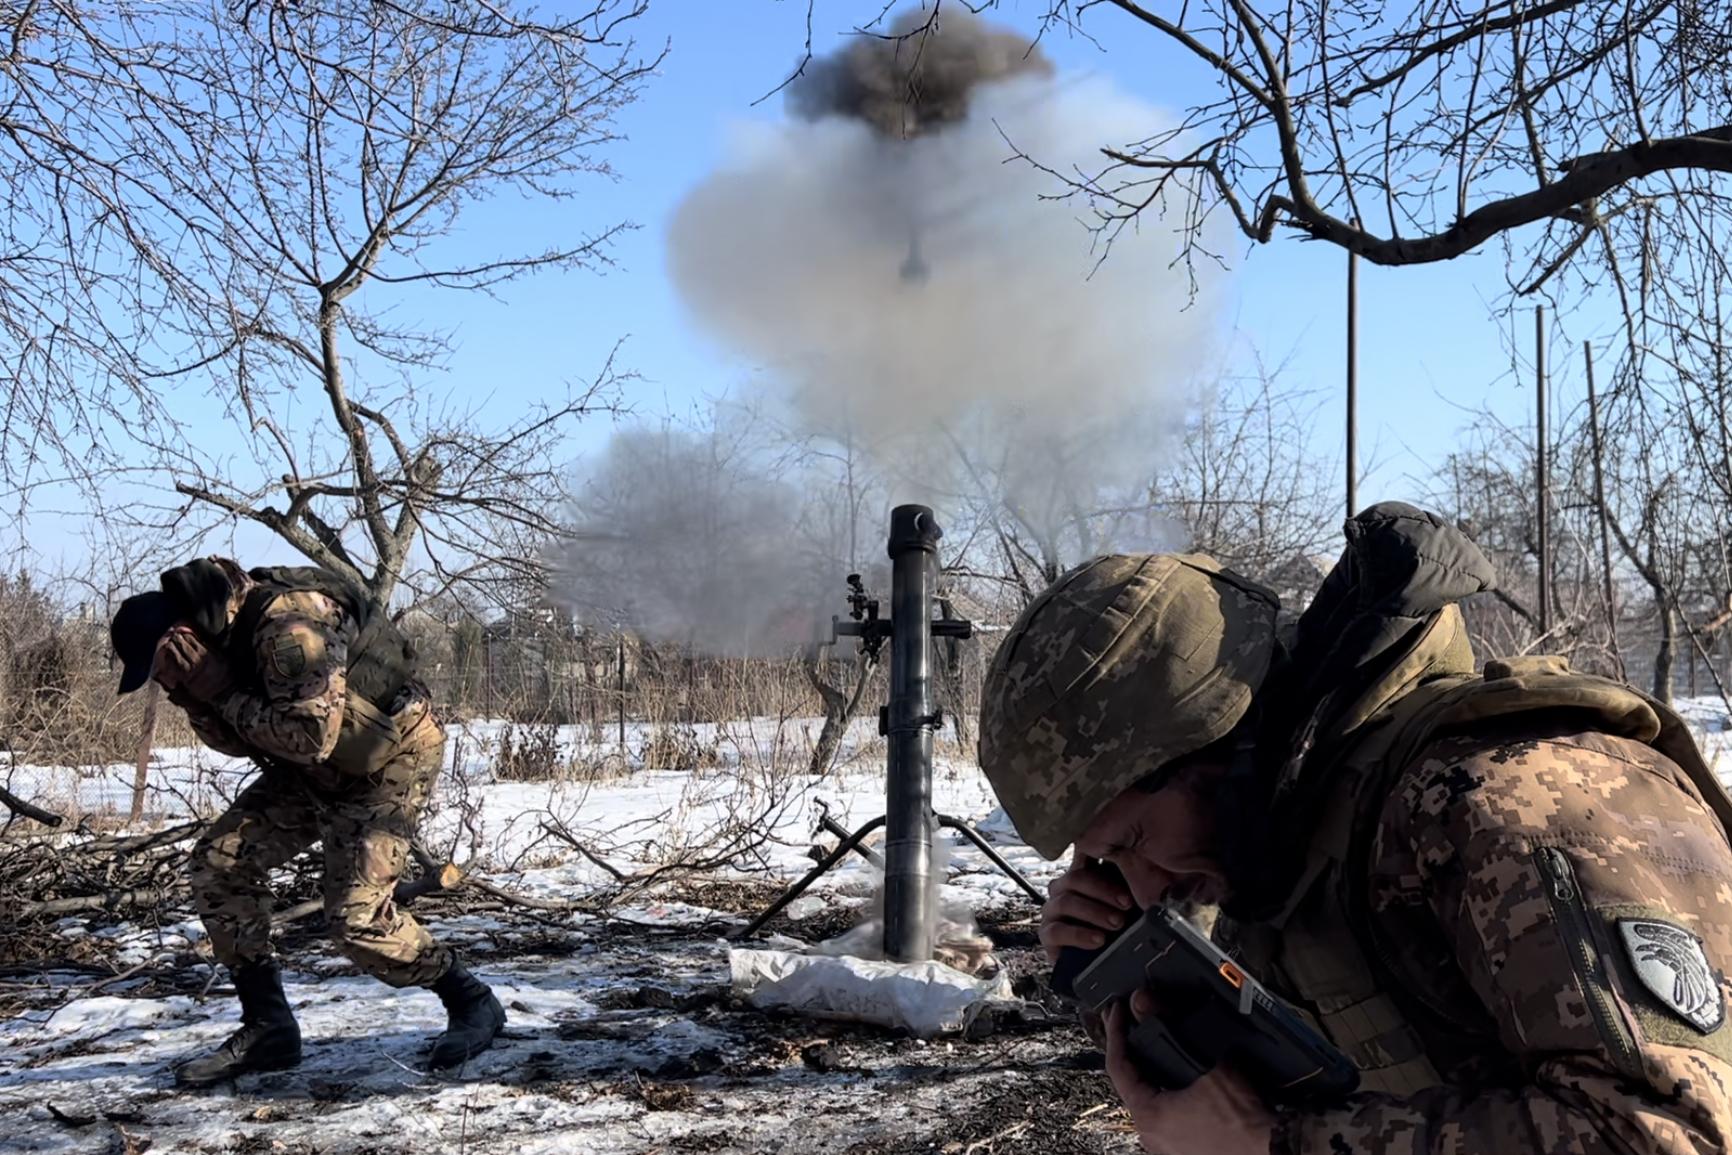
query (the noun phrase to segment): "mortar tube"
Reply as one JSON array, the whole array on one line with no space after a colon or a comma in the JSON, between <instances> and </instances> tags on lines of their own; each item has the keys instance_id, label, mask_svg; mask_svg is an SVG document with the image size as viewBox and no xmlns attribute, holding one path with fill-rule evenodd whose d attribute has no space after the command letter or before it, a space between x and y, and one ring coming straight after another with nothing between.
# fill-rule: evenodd
<instances>
[{"instance_id":1,"label":"mortar tube","mask_svg":"<svg viewBox=\"0 0 1732 1155\"><path fill-rule=\"evenodd\" d=\"M885 730L888 743L884 900L884 955L890 962L927 962L933 955L932 897L930 892L932 823L931 790L933 727L931 699L931 613L934 561L942 532L928 507L903 504L892 511L888 550L892 565L892 595L890 688Z\"/></svg>"}]
</instances>

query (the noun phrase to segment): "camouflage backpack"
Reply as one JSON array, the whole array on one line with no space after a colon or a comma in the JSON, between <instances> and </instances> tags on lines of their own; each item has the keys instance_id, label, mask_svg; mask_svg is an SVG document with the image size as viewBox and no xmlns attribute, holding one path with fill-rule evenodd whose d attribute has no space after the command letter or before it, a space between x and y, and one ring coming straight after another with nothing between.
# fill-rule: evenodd
<instances>
[{"instance_id":1,"label":"camouflage backpack","mask_svg":"<svg viewBox=\"0 0 1732 1155\"><path fill-rule=\"evenodd\" d=\"M310 590L331 597L351 616L359 632L348 654L347 675L349 692L382 711L389 711L396 697L417 672L417 660L412 642L384 611L375 612L370 600L355 584L321 567L257 567L248 572L257 586L249 592L229 630L229 652L237 670L253 669L254 633L265 610L282 594Z\"/></svg>"}]
</instances>

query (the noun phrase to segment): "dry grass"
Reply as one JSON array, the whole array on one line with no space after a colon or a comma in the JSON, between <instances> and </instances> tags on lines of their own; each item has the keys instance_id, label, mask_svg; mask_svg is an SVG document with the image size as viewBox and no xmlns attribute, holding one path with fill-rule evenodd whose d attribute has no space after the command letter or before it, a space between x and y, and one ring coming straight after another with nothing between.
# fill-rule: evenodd
<instances>
[{"instance_id":1,"label":"dry grass","mask_svg":"<svg viewBox=\"0 0 1732 1155\"><path fill-rule=\"evenodd\" d=\"M577 783L598 784L618 780L630 772L625 760L616 753L592 750L587 747L569 748L562 744L560 726L550 723L509 725L501 731L493 762L493 773L499 781Z\"/></svg>"}]
</instances>

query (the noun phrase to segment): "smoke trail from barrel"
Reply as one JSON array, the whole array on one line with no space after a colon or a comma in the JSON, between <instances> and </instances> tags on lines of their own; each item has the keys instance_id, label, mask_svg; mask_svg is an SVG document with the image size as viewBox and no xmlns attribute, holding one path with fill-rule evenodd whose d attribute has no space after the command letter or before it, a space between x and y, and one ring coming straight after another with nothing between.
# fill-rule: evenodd
<instances>
[{"instance_id":1,"label":"smoke trail from barrel","mask_svg":"<svg viewBox=\"0 0 1732 1155\"><path fill-rule=\"evenodd\" d=\"M769 369L799 429L864 444L896 478L898 500L928 501L944 508L987 493L1038 536L1095 510L1136 500L1182 416L1181 392L1207 350L1212 285L1194 286L1179 257L1178 223L1162 228L1158 208L1149 209L1140 231L1124 230L1102 262L1090 208L1052 174L1097 171L1102 141L1137 141L1169 127L1171 118L1095 77L1060 77L1020 39L944 8L945 25L927 41L864 41L815 66L790 99L794 120L737 127L723 163L679 204L667 233L671 275L692 316L727 349ZM1163 541L1122 539L1090 541L1093 548L1157 548Z\"/></svg>"}]
</instances>

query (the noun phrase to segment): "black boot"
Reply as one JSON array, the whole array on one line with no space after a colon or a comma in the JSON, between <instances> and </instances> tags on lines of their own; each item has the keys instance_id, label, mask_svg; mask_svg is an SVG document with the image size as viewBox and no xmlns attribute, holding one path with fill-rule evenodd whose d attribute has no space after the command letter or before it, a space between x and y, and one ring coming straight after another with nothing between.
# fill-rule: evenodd
<instances>
[{"instance_id":1,"label":"black boot","mask_svg":"<svg viewBox=\"0 0 1732 1155\"><path fill-rule=\"evenodd\" d=\"M200 1087L229 1079L241 1073L287 1069L297 1065L301 1057L301 1034L282 988L279 967L274 960L235 967L231 972L242 1009L242 1027L214 1052L183 1064L176 1072L176 1082L182 1087Z\"/></svg>"},{"instance_id":2,"label":"black boot","mask_svg":"<svg viewBox=\"0 0 1732 1155\"><path fill-rule=\"evenodd\" d=\"M435 1044L428 1063L434 1068L444 1068L458 1065L488 1048L506 1021L504 1010L489 988L473 976L459 963L454 962L450 968L431 988L446 1007L449 1019L447 1028Z\"/></svg>"}]
</instances>

